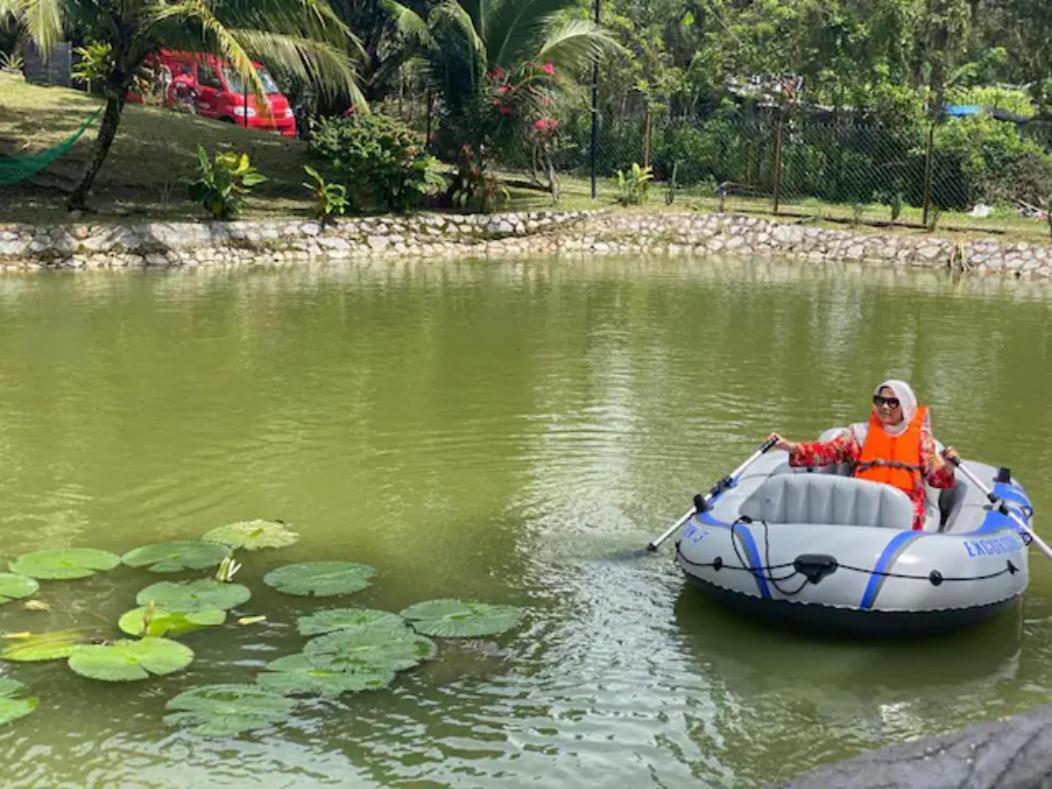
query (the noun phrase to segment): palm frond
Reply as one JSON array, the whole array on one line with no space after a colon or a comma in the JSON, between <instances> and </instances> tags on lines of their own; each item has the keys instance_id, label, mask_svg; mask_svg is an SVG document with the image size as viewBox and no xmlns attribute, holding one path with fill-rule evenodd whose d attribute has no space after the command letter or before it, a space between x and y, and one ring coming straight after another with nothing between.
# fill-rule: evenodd
<instances>
[{"instance_id":1,"label":"palm frond","mask_svg":"<svg viewBox=\"0 0 1052 789\"><path fill-rule=\"evenodd\" d=\"M63 0L0 0L0 17L11 14L19 21L31 39L45 55L63 38Z\"/></svg>"},{"instance_id":2,"label":"palm frond","mask_svg":"<svg viewBox=\"0 0 1052 789\"><path fill-rule=\"evenodd\" d=\"M330 44L301 36L257 30L235 30L230 31L254 55L332 95L346 95L361 111L368 111L368 103L358 86L358 74L354 64L343 50Z\"/></svg>"},{"instance_id":3,"label":"palm frond","mask_svg":"<svg viewBox=\"0 0 1052 789\"><path fill-rule=\"evenodd\" d=\"M393 0L381 0L381 5L391 18L397 30L410 39L422 45L428 45L433 41L427 21L413 10Z\"/></svg>"},{"instance_id":4,"label":"palm frond","mask_svg":"<svg viewBox=\"0 0 1052 789\"><path fill-rule=\"evenodd\" d=\"M550 30L546 38L535 56L539 61L549 61L564 68L578 68L605 54L610 54L624 51L623 47L593 22L582 20L569 20Z\"/></svg>"}]
</instances>

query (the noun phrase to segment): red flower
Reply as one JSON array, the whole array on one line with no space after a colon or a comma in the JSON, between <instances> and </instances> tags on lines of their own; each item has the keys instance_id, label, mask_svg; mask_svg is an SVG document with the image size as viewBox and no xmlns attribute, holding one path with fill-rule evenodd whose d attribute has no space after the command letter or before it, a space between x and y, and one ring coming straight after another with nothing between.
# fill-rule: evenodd
<instances>
[{"instance_id":1,"label":"red flower","mask_svg":"<svg viewBox=\"0 0 1052 789\"><path fill-rule=\"evenodd\" d=\"M555 71L554 64L551 62L544 62L543 69L544 73L550 76L554 75Z\"/></svg>"},{"instance_id":2,"label":"red flower","mask_svg":"<svg viewBox=\"0 0 1052 789\"><path fill-rule=\"evenodd\" d=\"M504 95L510 91L510 87L506 85L502 85L497 88L498 95Z\"/></svg>"},{"instance_id":3,"label":"red flower","mask_svg":"<svg viewBox=\"0 0 1052 789\"><path fill-rule=\"evenodd\" d=\"M510 106L506 105L501 105L499 111L502 116L506 116L510 115L512 111Z\"/></svg>"}]
</instances>

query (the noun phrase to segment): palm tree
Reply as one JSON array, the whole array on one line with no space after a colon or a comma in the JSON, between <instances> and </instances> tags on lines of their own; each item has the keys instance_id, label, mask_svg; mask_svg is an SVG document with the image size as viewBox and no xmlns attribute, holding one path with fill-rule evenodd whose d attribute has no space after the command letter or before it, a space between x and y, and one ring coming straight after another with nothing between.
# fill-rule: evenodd
<instances>
[{"instance_id":1,"label":"palm tree","mask_svg":"<svg viewBox=\"0 0 1052 789\"><path fill-rule=\"evenodd\" d=\"M457 115L479 111L477 99L487 75L519 73L527 63L548 63L561 73L583 66L607 51L620 48L596 23L583 19L570 17L566 13L580 7L579 0L442 0L425 17L395 0L382 0L397 27L414 45L417 63L429 88L441 96L449 113Z\"/></svg>"},{"instance_id":2,"label":"palm tree","mask_svg":"<svg viewBox=\"0 0 1052 789\"><path fill-rule=\"evenodd\" d=\"M101 86L106 102L100 128L80 181L67 200L70 209L83 209L90 189L116 135L126 94L148 56L163 48L211 53L224 57L261 97L265 91L251 60L260 58L291 74L330 92L341 92L359 103L363 102L357 83L357 70L347 51L360 51L359 42L334 13L326 0L0 0L0 18L13 15L29 36L45 53L68 32L109 46L109 56Z\"/></svg>"}]
</instances>

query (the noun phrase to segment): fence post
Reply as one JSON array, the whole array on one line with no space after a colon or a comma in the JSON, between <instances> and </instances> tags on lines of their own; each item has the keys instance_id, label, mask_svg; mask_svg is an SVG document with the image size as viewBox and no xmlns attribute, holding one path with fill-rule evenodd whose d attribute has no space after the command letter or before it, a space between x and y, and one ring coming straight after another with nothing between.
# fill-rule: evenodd
<instances>
[{"instance_id":1,"label":"fence post","mask_svg":"<svg viewBox=\"0 0 1052 789\"><path fill-rule=\"evenodd\" d=\"M777 215L779 211L782 171L783 124L782 115L782 108L779 107L776 118L774 148L774 173L773 196L773 213Z\"/></svg>"},{"instance_id":2,"label":"fence post","mask_svg":"<svg viewBox=\"0 0 1052 789\"><path fill-rule=\"evenodd\" d=\"M593 57L591 100L591 163L591 198L594 202L597 197L597 154L598 132L598 90L599 68L599 56L597 52ZM594 0L594 21L597 26L600 22L600 0Z\"/></svg>"},{"instance_id":3,"label":"fence post","mask_svg":"<svg viewBox=\"0 0 1052 789\"><path fill-rule=\"evenodd\" d=\"M645 116L644 136L643 166L649 168L650 164L652 145L652 110L648 103Z\"/></svg>"},{"instance_id":4,"label":"fence post","mask_svg":"<svg viewBox=\"0 0 1052 789\"><path fill-rule=\"evenodd\" d=\"M931 195L933 175L933 148L935 125L933 120L930 125L926 151L923 196L923 207L922 224L926 226L928 225L930 207L931 205Z\"/></svg>"}]
</instances>

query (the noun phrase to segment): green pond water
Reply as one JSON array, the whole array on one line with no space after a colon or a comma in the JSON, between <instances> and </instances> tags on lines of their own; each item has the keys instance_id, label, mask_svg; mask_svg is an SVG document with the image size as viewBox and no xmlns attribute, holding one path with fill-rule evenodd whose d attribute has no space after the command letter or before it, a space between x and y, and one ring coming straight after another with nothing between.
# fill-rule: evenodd
<instances>
[{"instance_id":1,"label":"green pond water","mask_svg":"<svg viewBox=\"0 0 1052 789\"><path fill-rule=\"evenodd\" d=\"M1011 467L1030 490L1040 517L1051 508L1052 289L1038 284L873 270L697 260L392 263L285 270L0 276L0 563L43 547L90 546L119 552L162 539L193 538L223 523L254 518L284 518L303 535L292 548L240 555L254 597L237 614L267 614L267 624L209 630L183 637L198 658L184 673L133 685L104 684L77 677L62 662L0 666L41 698L37 713L0 729L4 786L338 785L757 785L874 747L1009 714L1052 700L1052 572L1035 552L1030 589L1020 609L976 630L925 642L861 642L812 637L738 619L687 587L666 549L654 557L635 552L689 507L690 496L733 467L772 429L800 439L865 416L871 387L887 375L909 379L932 409L936 436L970 456ZM282 725L238 739L208 740L163 724L164 701L195 684L250 681L267 660L302 649L294 617L341 603L398 610L415 601L450 596L523 606L528 614L519 629L498 638L441 642L438 658L401 676L391 690L306 702ZM156 574L123 568L83 581L42 583L51 612L28 612L17 602L0 608L0 631L96 626L106 632ZM311 600L283 596L261 585L261 575L282 563L347 558L379 569L371 588L347 598Z\"/></svg>"}]
</instances>

